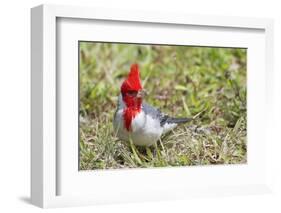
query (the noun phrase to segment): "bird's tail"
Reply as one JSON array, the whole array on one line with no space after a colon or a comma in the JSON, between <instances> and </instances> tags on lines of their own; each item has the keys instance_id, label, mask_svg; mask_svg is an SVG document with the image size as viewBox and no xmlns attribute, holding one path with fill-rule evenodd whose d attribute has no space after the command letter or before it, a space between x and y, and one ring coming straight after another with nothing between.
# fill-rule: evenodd
<instances>
[{"instance_id":1,"label":"bird's tail","mask_svg":"<svg viewBox=\"0 0 281 213\"><path fill-rule=\"evenodd\" d=\"M178 124L182 123L186 123L196 119L204 112L207 110L205 109L201 111L192 117L190 118L176 118L168 117L167 122L170 123L174 123Z\"/></svg>"},{"instance_id":2,"label":"bird's tail","mask_svg":"<svg viewBox=\"0 0 281 213\"><path fill-rule=\"evenodd\" d=\"M169 117L166 122L169 123L177 123L175 124L185 123L189 122L193 120L193 118L175 118Z\"/></svg>"}]
</instances>

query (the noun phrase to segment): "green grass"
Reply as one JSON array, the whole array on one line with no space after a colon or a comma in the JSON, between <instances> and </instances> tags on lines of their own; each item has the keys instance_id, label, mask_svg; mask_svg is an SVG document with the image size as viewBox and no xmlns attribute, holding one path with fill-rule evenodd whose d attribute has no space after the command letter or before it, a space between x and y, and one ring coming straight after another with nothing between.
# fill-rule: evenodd
<instances>
[{"instance_id":1,"label":"green grass","mask_svg":"<svg viewBox=\"0 0 281 213\"><path fill-rule=\"evenodd\" d=\"M247 161L246 128L246 60L247 54L246 49L172 46L138 45L80 42L80 169L85 170L100 169L173 166L244 163ZM191 117L202 112L193 122L180 126L162 138L155 146L147 148L132 146L130 143L118 140L113 130L112 122L117 102L120 86L127 74L132 63L138 63L140 67L142 80L144 87L149 93L145 100L148 103L159 108L164 112L172 116L181 117Z\"/></svg>"}]
</instances>

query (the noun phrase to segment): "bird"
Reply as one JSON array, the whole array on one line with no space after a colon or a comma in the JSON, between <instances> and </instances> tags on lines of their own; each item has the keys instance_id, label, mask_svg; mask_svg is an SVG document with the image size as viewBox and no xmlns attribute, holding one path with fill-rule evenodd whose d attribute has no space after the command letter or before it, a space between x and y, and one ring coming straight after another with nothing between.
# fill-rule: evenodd
<instances>
[{"instance_id":1,"label":"bird","mask_svg":"<svg viewBox=\"0 0 281 213\"><path fill-rule=\"evenodd\" d=\"M140 146L144 146L148 147L152 145L157 143L161 136L165 134L178 126L179 124L188 122L192 120L192 118L175 118L168 115L162 112L158 109L144 102L145 91L142 86L140 76L139 65L136 63L131 65L129 73L127 77L123 82L120 88L120 95L118 96L118 100L117 109L114 116L113 123L114 129L117 137L124 141L129 141L131 140L134 145Z\"/></svg>"}]
</instances>

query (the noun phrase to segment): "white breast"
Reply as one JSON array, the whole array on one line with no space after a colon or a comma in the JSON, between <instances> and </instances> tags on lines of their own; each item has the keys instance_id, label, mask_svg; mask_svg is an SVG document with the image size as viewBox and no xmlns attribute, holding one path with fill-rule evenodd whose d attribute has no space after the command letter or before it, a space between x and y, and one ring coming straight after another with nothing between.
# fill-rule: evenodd
<instances>
[{"instance_id":1,"label":"white breast","mask_svg":"<svg viewBox=\"0 0 281 213\"><path fill-rule=\"evenodd\" d=\"M118 110L115 116L114 123L114 127L116 131L118 137L123 140L128 141L129 141L130 136L131 137L134 144L137 145L144 146L148 146L152 145L157 142L161 136L163 132L163 127L160 126L160 122L156 119L153 119L151 116L147 115L142 111L136 115L131 124L132 128L130 132L125 128L124 127L123 113L123 109L119 109L121 110Z\"/></svg>"}]
</instances>

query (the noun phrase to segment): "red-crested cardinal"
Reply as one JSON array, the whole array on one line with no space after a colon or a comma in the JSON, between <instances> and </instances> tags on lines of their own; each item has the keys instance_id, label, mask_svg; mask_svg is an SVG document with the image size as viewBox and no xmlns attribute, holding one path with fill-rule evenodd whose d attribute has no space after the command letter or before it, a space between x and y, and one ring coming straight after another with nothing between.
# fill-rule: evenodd
<instances>
[{"instance_id":1,"label":"red-crested cardinal","mask_svg":"<svg viewBox=\"0 0 281 213\"><path fill-rule=\"evenodd\" d=\"M121 93L118 99L118 106L114 118L113 124L117 135L121 140L128 141L131 139L135 145L144 146L149 146L154 144L160 139L161 135L166 133L176 127L178 124L187 122L192 120L192 118L173 118L168 116L164 114L159 110L143 102L143 96L144 94L140 78L139 68L137 64L133 64L131 67L130 72L126 80L122 83L121 88Z\"/></svg>"}]
</instances>

